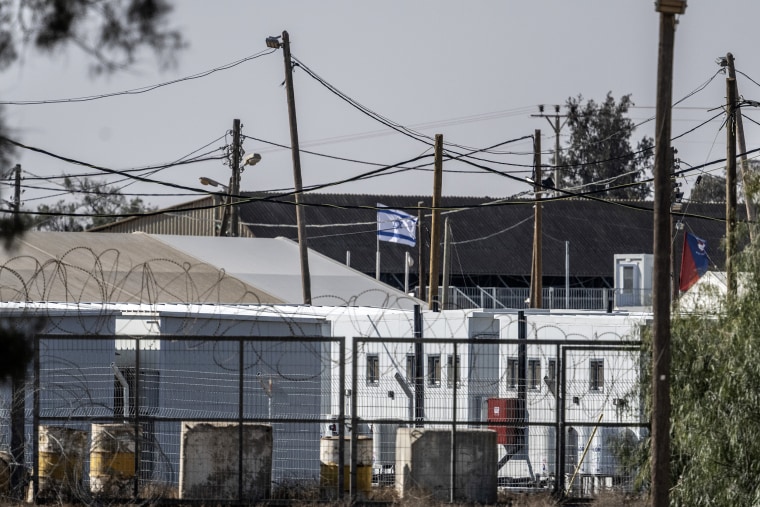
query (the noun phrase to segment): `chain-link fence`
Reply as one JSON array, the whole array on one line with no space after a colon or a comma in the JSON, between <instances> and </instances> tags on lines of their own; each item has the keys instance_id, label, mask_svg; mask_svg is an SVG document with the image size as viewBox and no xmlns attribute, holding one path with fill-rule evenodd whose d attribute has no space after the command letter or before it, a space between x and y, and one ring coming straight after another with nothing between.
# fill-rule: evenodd
<instances>
[{"instance_id":1,"label":"chain-link fence","mask_svg":"<svg viewBox=\"0 0 760 507\"><path fill-rule=\"evenodd\" d=\"M639 342L481 338L465 339L355 338L348 343L342 338L266 337L186 337L40 336L36 341L36 355L25 384L0 388L1 446L9 451L0 480L3 494L13 493L10 486L27 489L28 499L94 502L174 499L224 503L250 502L272 498L302 500L333 498L347 494L368 498L391 490L394 495L493 502L498 488L545 490L565 495L591 496L603 489L631 490L636 466L627 458L646 434L639 391L640 346Z\"/></svg>"}]
</instances>

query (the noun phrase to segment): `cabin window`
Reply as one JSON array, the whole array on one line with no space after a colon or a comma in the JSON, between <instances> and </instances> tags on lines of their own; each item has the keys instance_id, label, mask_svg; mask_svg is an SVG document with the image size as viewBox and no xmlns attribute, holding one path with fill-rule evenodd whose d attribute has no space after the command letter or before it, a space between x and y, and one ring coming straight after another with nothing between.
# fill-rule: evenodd
<instances>
[{"instance_id":1,"label":"cabin window","mask_svg":"<svg viewBox=\"0 0 760 507\"><path fill-rule=\"evenodd\" d=\"M535 390L540 390L541 374L541 364L540 359L529 359L528 361L527 384L527 388Z\"/></svg>"},{"instance_id":2,"label":"cabin window","mask_svg":"<svg viewBox=\"0 0 760 507\"><path fill-rule=\"evenodd\" d=\"M599 391L603 390L604 384L604 359L591 359L589 368L590 380L589 389L592 391Z\"/></svg>"},{"instance_id":3,"label":"cabin window","mask_svg":"<svg viewBox=\"0 0 760 507\"><path fill-rule=\"evenodd\" d=\"M428 358L428 386L441 386L441 359L440 355L429 355Z\"/></svg>"},{"instance_id":4,"label":"cabin window","mask_svg":"<svg viewBox=\"0 0 760 507\"><path fill-rule=\"evenodd\" d=\"M517 388L519 372L518 371L518 359L513 357L507 358L507 387L511 389Z\"/></svg>"},{"instance_id":5,"label":"cabin window","mask_svg":"<svg viewBox=\"0 0 760 507\"><path fill-rule=\"evenodd\" d=\"M367 362L366 379L367 385L378 385L379 383L380 372L379 371L379 355L367 355Z\"/></svg>"},{"instance_id":6,"label":"cabin window","mask_svg":"<svg viewBox=\"0 0 760 507\"><path fill-rule=\"evenodd\" d=\"M416 356L412 354L408 354L406 357L406 377L407 383L414 385L416 381Z\"/></svg>"}]
</instances>

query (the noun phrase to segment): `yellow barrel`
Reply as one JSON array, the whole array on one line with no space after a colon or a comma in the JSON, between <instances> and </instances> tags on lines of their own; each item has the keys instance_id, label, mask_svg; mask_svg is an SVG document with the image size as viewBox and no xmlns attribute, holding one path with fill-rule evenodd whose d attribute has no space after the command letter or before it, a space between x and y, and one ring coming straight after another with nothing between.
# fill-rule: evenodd
<instances>
[{"instance_id":1,"label":"yellow barrel","mask_svg":"<svg viewBox=\"0 0 760 507\"><path fill-rule=\"evenodd\" d=\"M39 426L38 433L39 496L43 498L49 497L62 498L75 498L82 483L87 439L87 431L70 428L51 426Z\"/></svg>"},{"instance_id":2,"label":"yellow barrel","mask_svg":"<svg viewBox=\"0 0 760 507\"><path fill-rule=\"evenodd\" d=\"M339 453L340 438L336 436L321 437L320 446L320 488L327 493L334 492L338 485ZM359 492L366 493L371 492L372 470L372 458L373 442L372 437L359 435L357 445L357 488ZM350 491L351 441L350 437L345 437L344 444L344 491Z\"/></svg>"},{"instance_id":3,"label":"yellow barrel","mask_svg":"<svg viewBox=\"0 0 760 507\"><path fill-rule=\"evenodd\" d=\"M135 474L135 429L133 425L125 424L92 424L92 440L90 450L90 488L93 493L111 496L132 496Z\"/></svg>"}]
</instances>

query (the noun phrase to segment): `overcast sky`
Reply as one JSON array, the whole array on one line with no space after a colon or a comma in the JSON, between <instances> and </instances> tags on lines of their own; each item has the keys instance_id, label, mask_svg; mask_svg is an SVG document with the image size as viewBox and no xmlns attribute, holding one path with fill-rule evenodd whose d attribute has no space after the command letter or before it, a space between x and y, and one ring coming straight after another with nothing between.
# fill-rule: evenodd
<instances>
[{"instance_id":1,"label":"overcast sky","mask_svg":"<svg viewBox=\"0 0 760 507\"><path fill-rule=\"evenodd\" d=\"M166 82L208 70L263 52L262 56L201 78L168 85L149 92L75 103L6 106L7 117L16 140L63 156L118 170L151 166L214 150L232 141L226 135L236 117L242 121L244 135L283 145L290 144L282 50L266 54L265 37L289 31L293 55L331 85L382 117L426 135L443 134L445 144L481 148L532 134L541 128L544 163L550 163L555 134L546 120L531 117L542 103L550 110L575 95L601 102L610 91L616 99L630 93L636 105L629 115L640 126L633 137L653 136L655 106L659 16L649 0L415 1L312 1L265 2L245 0L203 1L178 1L172 21L190 43L173 69L161 72L148 52L132 70L101 78L89 75L87 58L74 48L51 57L27 50L21 63L6 71L0 83L0 101L50 100L105 94ZM691 1L676 30L673 96L676 101L709 84L679 105L674 113L673 136L697 129L673 142L683 162L694 166L725 157L725 136L720 117L703 125L725 101L725 78L715 60L731 51L736 58L737 76L741 96L760 101L760 33L757 29L760 5L756 0ZM433 153L428 144L397 133L349 105L301 69L295 69L294 80L301 148L354 163L304 153L301 158L304 186L324 184L356 176L379 167L361 162L389 165ZM481 172L460 162L446 162L443 195L512 196L528 190L529 184ZM246 138L244 149L262 154L262 161L242 174L242 190L292 189L293 174L289 150ZM342 193L431 194L432 171L414 170L328 187L319 191ZM231 171L218 160L168 168L150 175L150 179L203 189L197 180L202 175L227 183ZM531 159L531 139L502 145L486 166L524 178ZM94 172L47 156L21 151L19 159L26 177ZM163 206L193 199L180 189L140 181L123 188L124 193L142 193L146 202ZM746 109L747 147L760 148L759 111ZM26 188L23 207L32 209L56 191ZM56 189L57 182L27 180L24 184Z\"/></svg>"}]
</instances>

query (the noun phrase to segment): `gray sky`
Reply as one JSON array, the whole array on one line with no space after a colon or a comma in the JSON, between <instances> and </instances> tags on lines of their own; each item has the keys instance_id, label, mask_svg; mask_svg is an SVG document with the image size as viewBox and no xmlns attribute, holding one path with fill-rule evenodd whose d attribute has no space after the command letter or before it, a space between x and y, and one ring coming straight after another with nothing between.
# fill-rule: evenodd
<instances>
[{"instance_id":1,"label":"gray sky","mask_svg":"<svg viewBox=\"0 0 760 507\"><path fill-rule=\"evenodd\" d=\"M61 99L111 93L169 81L212 69L266 50L265 37L289 30L293 55L341 92L390 120L427 135L443 134L445 143L480 148L531 134L541 128L545 163L550 163L555 134L546 120L531 117L539 104L564 104L569 95L602 101L608 91L617 99L628 92L637 106L629 114L636 124L654 116L659 19L652 0L419 1L312 1L267 2L238 0L213 1L179 1L172 20L190 42L175 68L162 72L148 53L128 72L93 79L88 73L88 61L75 47L49 58L28 50L21 63L6 71L0 85L0 101ZM8 121L20 141L67 157L116 169L136 168L165 163L223 146L234 118L242 119L244 135L288 145L289 139L282 50L201 78L170 85L149 92L78 103L7 106ZM760 63L758 26L760 3L755 0L691 1L676 30L673 100L684 98L710 80L719 68L714 60L730 51L735 55L738 78L740 95L760 101ZM388 165L433 152L426 144L394 132L338 98L299 68L294 73L300 147L328 155ZM247 138L244 150L263 154L261 163L243 173L242 190L288 189L294 185L289 151ZM721 74L674 110L673 135L679 135L707 121L725 101L725 76ZM409 171L320 190L339 193L431 194L433 185L431 171ZM719 117L674 142L683 161L694 166L725 157L725 134ZM445 173L443 195L510 196L528 190L528 185L495 175ZM364 173L376 167L302 154L303 185L325 184ZM227 183L231 171L217 160L165 169L150 176L155 180L202 188L197 179L202 175ZM21 152L19 160L27 177L93 172L43 155ZM124 193L140 192L148 203L164 206L192 199L167 186L138 182L124 188ZM496 162L530 165L531 140L527 139L499 148L509 154L489 155L494 169L516 171L525 169ZM760 111L745 109L748 150L759 147L758 128L750 119L760 120ZM23 207L33 209L55 191L26 189ZM639 126L634 139L654 134L653 120ZM448 171L474 171L463 163L447 162ZM54 180L26 184L55 188Z\"/></svg>"}]
</instances>

